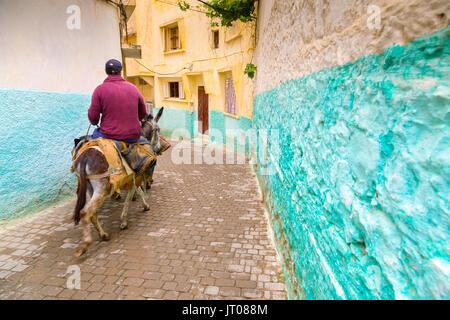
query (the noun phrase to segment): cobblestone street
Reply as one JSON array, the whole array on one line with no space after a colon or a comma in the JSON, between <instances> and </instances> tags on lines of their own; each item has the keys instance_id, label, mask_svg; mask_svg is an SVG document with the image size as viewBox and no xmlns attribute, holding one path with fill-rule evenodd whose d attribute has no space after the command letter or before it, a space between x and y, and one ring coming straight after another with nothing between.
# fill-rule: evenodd
<instances>
[{"instance_id":1,"label":"cobblestone street","mask_svg":"<svg viewBox=\"0 0 450 320\"><path fill-rule=\"evenodd\" d=\"M99 212L99 221L112 238L109 242L100 242L95 229L91 227L93 242L86 254L80 258L73 257L75 249L81 242L81 225L75 226L71 219L74 204L73 200L0 229L0 299L286 299L284 280L276 252L273 245L256 179L248 164L216 165L199 164L191 165L176 165L171 160L172 147L158 161L154 176L154 184L148 192L150 211L144 212L140 200L132 202L129 214L129 228L120 232L120 214L125 197L118 201L108 199ZM68 266L77 265L81 272L81 289L67 289Z\"/></svg>"}]
</instances>

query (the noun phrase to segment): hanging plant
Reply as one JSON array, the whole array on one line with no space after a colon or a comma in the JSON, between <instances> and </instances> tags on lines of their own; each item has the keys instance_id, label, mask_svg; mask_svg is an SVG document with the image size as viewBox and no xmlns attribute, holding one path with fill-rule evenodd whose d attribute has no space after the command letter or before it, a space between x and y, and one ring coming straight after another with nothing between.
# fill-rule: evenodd
<instances>
[{"instance_id":1,"label":"hanging plant","mask_svg":"<svg viewBox=\"0 0 450 320\"><path fill-rule=\"evenodd\" d=\"M246 74L249 78L253 79L257 70L257 68L254 64L250 63L248 65L247 63L245 70L244 69L244 74Z\"/></svg>"}]
</instances>

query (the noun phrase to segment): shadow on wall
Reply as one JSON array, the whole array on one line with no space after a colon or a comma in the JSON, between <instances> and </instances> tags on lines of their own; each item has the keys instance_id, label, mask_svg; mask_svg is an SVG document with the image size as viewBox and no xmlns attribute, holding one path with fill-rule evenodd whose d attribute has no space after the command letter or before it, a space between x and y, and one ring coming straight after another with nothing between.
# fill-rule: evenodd
<instances>
[{"instance_id":1,"label":"shadow on wall","mask_svg":"<svg viewBox=\"0 0 450 320\"><path fill-rule=\"evenodd\" d=\"M253 125L256 130L273 130L267 143L258 144L258 153L268 153L256 165L267 205L271 212L278 250L282 255L291 298L324 299L450 299L449 209L450 153L449 127L450 85L450 26L436 33L420 38L403 47L397 46L387 49L383 54L366 56L353 63L320 71L299 79L286 82L274 89L255 96ZM264 178L266 165L271 173Z\"/></svg>"},{"instance_id":2,"label":"shadow on wall","mask_svg":"<svg viewBox=\"0 0 450 320\"><path fill-rule=\"evenodd\" d=\"M43 209L75 195L76 187L76 177L70 173L71 159L71 153L74 138L85 134L88 127L87 112L90 102L90 95L66 93L52 93L36 91L8 89L0 89L0 111L2 122L0 129L0 220L20 217Z\"/></svg>"}]
</instances>

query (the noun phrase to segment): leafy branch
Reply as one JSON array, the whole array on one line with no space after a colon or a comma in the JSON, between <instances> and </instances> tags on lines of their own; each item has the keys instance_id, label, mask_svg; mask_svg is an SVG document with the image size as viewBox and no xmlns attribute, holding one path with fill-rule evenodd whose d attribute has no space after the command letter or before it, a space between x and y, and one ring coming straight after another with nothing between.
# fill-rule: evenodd
<instances>
[{"instance_id":1,"label":"leafy branch","mask_svg":"<svg viewBox=\"0 0 450 320\"><path fill-rule=\"evenodd\" d=\"M196 0L201 3L206 11L205 10L205 15L213 19L219 19L222 26L226 26L230 27L234 21L240 20L240 21L245 23L256 19L255 12L255 4L256 0L212 0L208 1L200 0ZM191 6L187 1L183 0L178 0L178 5L181 10L185 11L191 8ZM212 22L216 25L218 23Z\"/></svg>"}]
</instances>

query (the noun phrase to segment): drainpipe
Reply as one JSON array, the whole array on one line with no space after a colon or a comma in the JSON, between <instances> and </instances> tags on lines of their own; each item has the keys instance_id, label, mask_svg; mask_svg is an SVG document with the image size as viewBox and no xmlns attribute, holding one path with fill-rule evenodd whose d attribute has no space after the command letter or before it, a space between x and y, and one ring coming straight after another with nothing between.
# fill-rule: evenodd
<instances>
[{"instance_id":1,"label":"drainpipe","mask_svg":"<svg viewBox=\"0 0 450 320\"><path fill-rule=\"evenodd\" d=\"M121 55L123 70L122 69L123 73L124 79L127 80L126 66L126 62L122 47L122 29L119 21L120 35L120 41L121 51Z\"/></svg>"},{"instance_id":2,"label":"drainpipe","mask_svg":"<svg viewBox=\"0 0 450 320\"><path fill-rule=\"evenodd\" d=\"M111 0L102 0L109 4L115 6L118 14L119 20L119 35L120 39L119 39L121 54L122 66L123 76L126 81L127 76L126 69L126 63L125 58L122 47L123 43L122 38L123 40L122 20L122 16L126 24L126 19L127 19L126 15L123 15L122 12L121 7L120 7L122 4L121 0L116 0L120 2L118 3Z\"/></svg>"}]
</instances>

